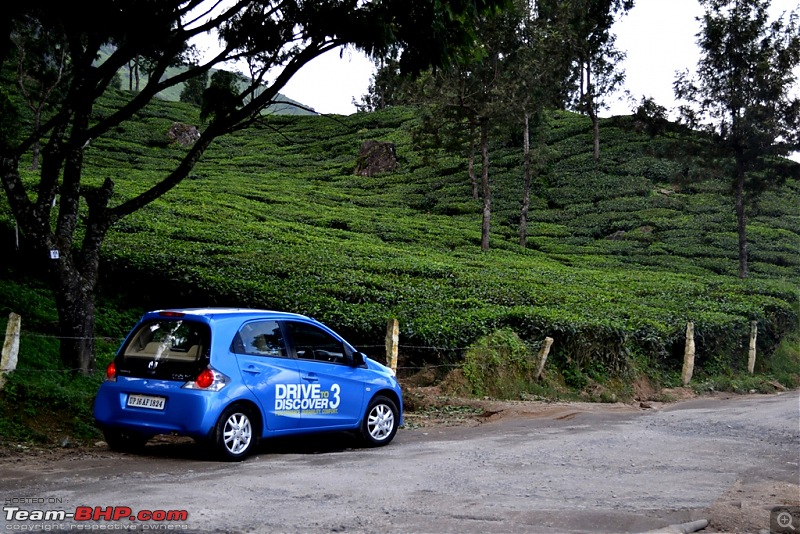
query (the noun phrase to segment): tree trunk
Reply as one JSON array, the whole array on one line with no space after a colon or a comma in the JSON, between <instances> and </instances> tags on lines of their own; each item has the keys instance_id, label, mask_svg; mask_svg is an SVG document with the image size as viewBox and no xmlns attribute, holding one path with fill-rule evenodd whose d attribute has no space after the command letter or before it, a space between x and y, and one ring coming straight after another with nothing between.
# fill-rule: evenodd
<instances>
[{"instance_id":1,"label":"tree trunk","mask_svg":"<svg viewBox=\"0 0 800 534\"><path fill-rule=\"evenodd\" d=\"M482 221L481 242L481 248L484 252L489 250L490 223L491 211L491 192L489 182L489 161L488 144L489 122L487 118L481 118L480 123L480 146L482 158L482 175L481 179L483 199Z\"/></svg>"},{"instance_id":2,"label":"tree trunk","mask_svg":"<svg viewBox=\"0 0 800 534\"><path fill-rule=\"evenodd\" d=\"M38 171L39 165L40 156L40 152L41 146L38 140L33 143L32 162L30 168L30 170L34 171Z\"/></svg>"},{"instance_id":3,"label":"tree trunk","mask_svg":"<svg viewBox=\"0 0 800 534\"><path fill-rule=\"evenodd\" d=\"M45 146L42 164L41 194L46 195L38 201L41 211L35 209L25 232L32 240L38 257L50 257L51 284L59 317L60 333L60 357L65 368L88 373L95 368L95 347L94 328L96 319L94 295L98 279L100 252L105 236L114 219L107 210L114 184L107 178L101 187L81 187L85 145L78 141L85 138L91 114L91 102L76 99L74 125L69 132L70 142L64 142L62 135L66 130L58 131ZM55 197L56 190L60 193L55 228L51 228L50 199ZM85 223L80 251L75 245L74 239L82 219ZM81 198L86 200L85 210L81 209Z\"/></svg>"},{"instance_id":4,"label":"tree trunk","mask_svg":"<svg viewBox=\"0 0 800 534\"><path fill-rule=\"evenodd\" d=\"M593 132L593 158L595 162L599 161L599 152L600 148L599 137L599 118L595 107L594 96L594 90L591 79L591 64L588 60L585 64L585 72L586 90L583 96L584 100L585 108L592 122Z\"/></svg>"},{"instance_id":5,"label":"tree trunk","mask_svg":"<svg viewBox=\"0 0 800 534\"><path fill-rule=\"evenodd\" d=\"M739 268L739 278L747 278L748 274L747 242L746 235L746 220L744 191L745 173L744 168L743 157L737 150L736 159L736 170L735 207L737 218L738 244Z\"/></svg>"},{"instance_id":6,"label":"tree trunk","mask_svg":"<svg viewBox=\"0 0 800 534\"><path fill-rule=\"evenodd\" d=\"M84 158L83 148L71 146L65 154L61 187L61 195L55 232L55 246L59 248L59 255L54 268L53 290L55 295L62 335L60 353L62 361L66 367L87 373L93 370L95 365L94 338L95 310L94 293L98 277L100 249L109 223L98 224L105 212L112 187L110 179L99 189L82 189L80 184ZM80 251L75 250L73 241L79 222L82 193L86 200L88 212L85 216L86 227ZM90 107L77 105L74 135L80 138L88 127ZM43 227L48 221L41 221Z\"/></svg>"},{"instance_id":7,"label":"tree trunk","mask_svg":"<svg viewBox=\"0 0 800 534\"><path fill-rule=\"evenodd\" d=\"M523 197L520 217L519 234L519 242L521 247L525 248L527 239L527 222L530 200L531 169L529 131L529 116L526 111L524 118L524 130L523 135L524 147L524 156L523 165L524 169L523 188Z\"/></svg>"},{"instance_id":8,"label":"tree trunk","mask_svg":"<svg viewBox=\"0 0 800 534\"><path fill-rule=\"evenodd\" d=\"M108 218L106 208L113 190L113 183L107 179L105 183L97 192L87 195L88 215L86 231L80 252L67 249L56 261L53 284L62 336L60 350L61 359L68 368L87 373L95 369L95 345L94 330L96 318L95 292L99 275L101 249L112 220Z\"/></svg>"},{"instance_id":9,"label":"tree trunk","mask_svg":"<svg viewBox=\"0 0 800 534\"><path fill-rule=\"evenodd\" d=\"M478 181L476 176L474 167L475 155L475 124L474 120L470 120L469 145L468 168L468 173L470 178L472 190L472 199L479 200L479 192Z\"/></svg>"},{"instance_id":10,"label":"tree trunk","mask_svg":"<svg viewBox=\"0 0 800 534\"><path fill-rule=\"evenodd\" d=\"M37 138L33 145L32 160L30 170L34 171L38 171L39 167L40 156L41 146L40 142ZM34 111L34 131L38 131L41 124L41 118L42 108L40 107Z\"/></svg>"},{"instance_id":11,"label":"tree trunk","mask_svg":"<svg viewBox=\"0 0 800 534\"><path fill-rule=\"evenodd\" d=\"M64 268L59 266L55 292L60 328L60 356L64 365L71 370L78 370L85 374L92 371L95 367L95 346L94 333L95 319L94 284L86 280L73 268ZM63 280L70 273L74 273L74 278L67 281Z\"/></svg>"},{"instance_id":12,"label":"tree trunk","mask_svg":"<svg viewBox=\"0 0 800 534\"><path fill-rule=\"evenodd\" d=\"M135 81L135 91L138 93L140 90L139 64L140 57L137 55L135 59L134 67Z\"/></svg>"}]
</instances>

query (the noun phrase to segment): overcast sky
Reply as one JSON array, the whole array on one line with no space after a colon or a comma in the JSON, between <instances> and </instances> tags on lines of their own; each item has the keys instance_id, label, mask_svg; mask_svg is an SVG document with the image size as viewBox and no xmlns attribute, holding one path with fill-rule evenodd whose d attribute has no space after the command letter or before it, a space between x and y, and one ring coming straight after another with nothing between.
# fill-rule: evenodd
<instances>
[{"instance_id":1,"label":"overcast sky","mask_svg":"<svg viewBox=\"0 0 800 534\"><path fill-rule=\"evenodd\" d=\"M670 110L675 106L672 87L676 71L688 69L693 72L699 57L696 46L696 35L700 29L697 19L703 12L697 0L636 0L634 8L614 26L618 48L628 54L624 64L626 75L625 87L637 102L644 96L652 97L659 104ZM320 57L304 67L296 74L282 92L290 98L314 108L317 112L347 115L356 112L352 102L354 98L358 101L366 93L374 68L373 64L359 52L347 50L341 55L339 49ZM773 0L769 11L774 16L797 7L797 0ZM626 101L613 101L604 115L631 113L632 104Z\"/></svg>"}]
</instances>

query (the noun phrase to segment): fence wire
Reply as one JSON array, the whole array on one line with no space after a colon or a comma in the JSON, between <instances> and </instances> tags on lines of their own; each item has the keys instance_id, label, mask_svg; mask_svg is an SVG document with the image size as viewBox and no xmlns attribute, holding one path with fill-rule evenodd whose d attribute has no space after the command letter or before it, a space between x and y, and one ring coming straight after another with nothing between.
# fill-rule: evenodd
<instances>
[{"instance_id":1,"label":"fence wire","mask_svg":"<svg viewBox=\"0 0 800 534\"><path fill-rule=\"evenodd\" d=\"M65 336L23 331L17 334L13 334L13 337L24 338L33 338L59 340L81 340L92 339L103 342L120 344L124 341L125 337L93 336ZM464 353L474 347L450 347L430 345L413 345L399 344L397 349L411 351L450 352ZM426 364L418 366L396 366L397 371L420 371L426 369L453 369L463 367L463 363L444 363L440 364ZM17 368L14 372L29 373L76 373L84 370L79 369L33 369ZM374 349L386 349L385 344L359 345L354 346L357 350ZM94 369L87 372L90 374L99 373L105 373L105 369ZM527 344L533 349L538 349L542 342ZM0 372L5 371L0 368Z\"/></svg>"}]
</instances>

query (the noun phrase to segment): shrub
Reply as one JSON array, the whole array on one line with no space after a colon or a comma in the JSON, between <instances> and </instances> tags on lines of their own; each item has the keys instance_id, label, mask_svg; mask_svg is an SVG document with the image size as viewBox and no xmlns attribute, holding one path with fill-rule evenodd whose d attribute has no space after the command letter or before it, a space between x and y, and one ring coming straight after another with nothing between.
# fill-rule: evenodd
<instances>
[{"instance_id":1,"label":"shrub","mask_svg":"<svg viewBox=\"0 0 800 534\"><path fill-rule=\"evenodd\" d=\"M502 329L480 339L467 351L462 371L471 386L473 394L479 396L487 395L492 397L505 399L518 398L528 390L533 378L534 366L533 355L524 342L511 329Z\"/></svg>"},{"instance_id":2,"label":"shrub","mask_svg":"<svg viewBox=\"0 0 800 534\"><path fill-rule=\"evenodd\" d=\"M785 337L780 344L775 352L765 360L764 366L769 373L774 376L779 383L788 388L794 388L800 386L800 332L796 331Z\"/></svg>"}]
</instances>

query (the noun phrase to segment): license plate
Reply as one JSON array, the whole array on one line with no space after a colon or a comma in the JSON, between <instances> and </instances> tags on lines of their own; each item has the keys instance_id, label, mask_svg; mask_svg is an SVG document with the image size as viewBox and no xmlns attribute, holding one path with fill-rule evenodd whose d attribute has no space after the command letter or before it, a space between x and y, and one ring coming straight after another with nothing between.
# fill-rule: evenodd
<instances>
[{"instance_id":1,"label":"license plate","mask_svg":"<svg viewBox=\"0 0 800 534\"><path fill-rule=\"evenodd\" d=\"M165 398L163 397L140 395L128 395L127 407L133 407L157 410L163 410L165 406Z\"/></svg>"}]
</instances>

